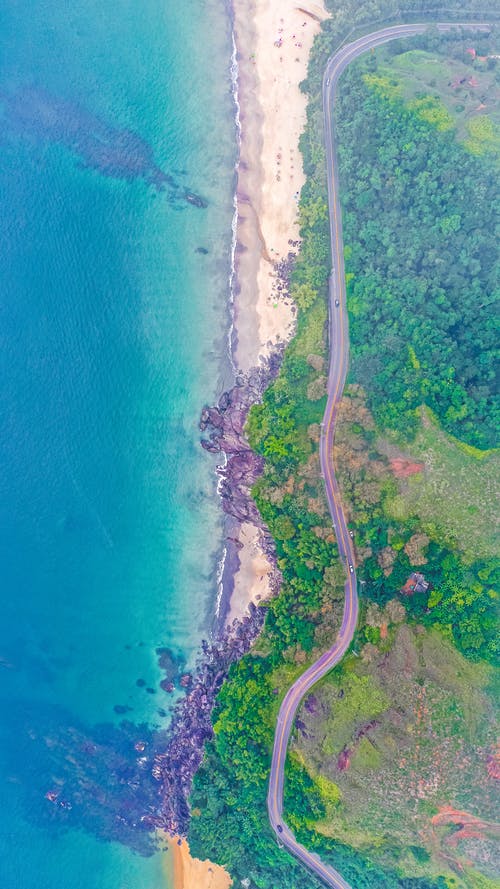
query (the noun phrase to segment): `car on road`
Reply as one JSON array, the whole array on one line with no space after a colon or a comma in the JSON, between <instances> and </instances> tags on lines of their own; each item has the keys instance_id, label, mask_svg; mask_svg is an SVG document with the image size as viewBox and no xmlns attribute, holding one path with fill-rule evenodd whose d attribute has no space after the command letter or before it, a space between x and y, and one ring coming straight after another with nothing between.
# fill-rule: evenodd
<instances>
[{"instance_id":1,"label":"car on road","mask_svg":"<svg viewBox=\"0 0 500 889\"><path fill-rule=\"evenodd\" d=\"M339 300L337 298L335 301L335 305L337 308L340 304Z\"/></svg>"},{"instance_id":2,"label":"car on road","mask_svg":"<svg viewBox=\"0 0 500 889\"><path fill-rule=\"evenodd\" d=\"M277 827L278 832L281 833L283 832L283 828L281 824L278 824Z\"/></svg>"},{"instance_id":3,"label":"car on road","mask_svg":"<svg viewBox=\"0 0 500 889\"><path fill-rule=\"evenodd\" d=\"M353 565L349 563L349 570L351 574L354 574L354 569Z\"/></svg>"}]
</instances>

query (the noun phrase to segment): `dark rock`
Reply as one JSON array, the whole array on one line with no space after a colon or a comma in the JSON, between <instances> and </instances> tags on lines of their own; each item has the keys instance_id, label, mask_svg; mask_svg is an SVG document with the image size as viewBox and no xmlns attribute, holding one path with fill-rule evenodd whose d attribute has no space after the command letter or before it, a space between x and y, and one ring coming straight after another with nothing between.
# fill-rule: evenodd
<instances>
[{"instance_id":1,"label":"dark rock","mask_svg":"<svg viewBox=\"0 0 500 889\"><path fill-rule=\"evenodd\" d=\"M129 706L125 705L120 705L116 704L118 705L114 705L113 709L115 713L120 714L124 714L131 711L133 708Z\"/></svg>"},{"instance_id":2,"label":"dark rock","mask_svg":"<svg viewBox=\"0 0 500 889\"><path fill-rule=\"evenodd\" d=\"M199 426L202 431L204 431L209 420L210 412L208 407L204 407L202 410L200 420Z\"/></svg>"},{"instance_id":3,"label":"dark rock","mask_svg":"<svg viewBox=\"0 0 500 889\"><path fill-rule=\"evenodd\" d=\"M271 380L277 373L281 363L283 351L281 347L266 361L259 367L252 369L247 375L239 374L235 386L223 394L215 407L204 407L200 419L200 428L204 434L201 443L205 450L214 453L220 452L226 454L226 464L217 469L221 479L219 490L224 511L240 522L252 522L258 527L262 527L261 519L254 503L250 496L250 490L256 479L263 472L263 459L251 450L244 434L244 428L250 407L260 400L265 389Z\"/></svg>"},{"instance_id":4,"label":"dark rock","mask_svg":"<svg viewBox=\"0 0 500 889\"><path fill-rule=\"evenodd\" d=\"M199 254L206 255L210 252L209 251L207 248L200 246L196 248L195 252Z\"/></svg>"},{"instance_id":5,"label":"dark rock","mask_svg":"<svg viewBox=\"0 0 500 889\"><path fill-rule=\"evenodd\" d=\"M146 682L144 679L140 678L136 680L136 684L138 687L142 687L146 686Z\"/></svg>"},{"instance_id":6,"label":"dark rock","mask_svg":"<svg viewBox=\"0 0 500 889\"><path fill-rule=\"evenodd\" d=\"M314 694L309 694L305 700L304 704L305 708L309 713L314 714L317 712L318 701Z\"/></svg>"},{"instance_id":7,"label":"dark rock","mask_svg":"<svg viewBox=\"0 0 500 889\"><path fill-rule=\"evenodd\" d=\"M212 442L204 440L201 441L201 446L207 451L213 453L218 453L220 449Z\"/></svg>"},{"instance_id":8,"label":"dark rock","mask_svg":"<svg viewBox=\"0 0 500 889\"><path fill-rule=\"evenodd\" d=\"M169 648L161 647L156 649L160 669L165 673L166 677L169 681L174 681L178 676L184 665L184 658L180 656L176 656Z\"/></svg>"},{"instance_id":9,"label":"dark rock","mask_svg":"<svg viewBox=\"0 0 500 889\"><path fill-rule=\"evenodd\" d=\"M147 693L151 694L155 694L156 692L156 690L155 689L151 687L147 687L146 690Z\"/></svg>"},{"instance_id":10,"label":"dark rock","mask_svg":"<svg viewBox=\"0 0 500 889\"><path fill-rule=\"evenodd\" d=\"M147 813L148 825L162 828L172 835L186 836L190 815L188 801L193 777L202 761L205 742L213 736L211 714L217 694L232 662L246 653L261 629L265 616L265 608L254 608L252 613L223 631L215 641L202 643L202 656L193 675L183 674L191 680L189 692L175 706L172 722L164 745L156 749L151 770L152 779L157 783L158 805L154 814Z\"/></svg>"},{"instance_id":11,"label":"dark rock","mask_svg":"<svg viewBox=\"0 0 500 889\"><path fill-rule=\"evenodd\" d=\"M186 191L185 194L185 198L188 203L199 208L205 208L208 206L208 202L200 196L192 192Z\"/></svg>"},{"instance_id":12,"label":"dark rock","mask_svg":"<svg viewBox=\"0 0 500 889\"><path fill-rule=\"evenodd\" d=\"M306 728L305 724L300 718L296 718L295 723L296 728L303 734L305 734L305 730Z\"/></svg>"}]
</instances>

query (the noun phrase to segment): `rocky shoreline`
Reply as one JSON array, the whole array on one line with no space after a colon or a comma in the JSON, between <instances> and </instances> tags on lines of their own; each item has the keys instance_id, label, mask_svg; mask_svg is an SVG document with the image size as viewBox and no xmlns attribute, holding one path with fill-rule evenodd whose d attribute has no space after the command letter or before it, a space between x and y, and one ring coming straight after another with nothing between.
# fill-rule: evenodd
<instances>
[{"instance_id":1,"label":"rocky shoreline","mask_svg":"<svg viewBox=\"0 0 500 889\"><path fill-rule=\"evenodd\" d=\"M224 456L224 461L216 468L220 479L218 491L226 518L226 557L223 575L223 602L214 631L214 641L202 644L202 652L189 692L175 706L166 746L154 756L152 775L159 785L158 794L160 801L156 812L143 818L143 824L165 830L170 836L186 836L190 817L188 801L194 776L202 761L205 743L213 737L211 715L219 691L232 663L246 654L262 628L267 610L265 604L258 607L250 602L247 615L227 626L226 621L235 574L239 566L239 531L243 523L251 523L259 530L261 546L274 568L270 584L273 593L278 593L282 578L276 563L275 545L251 497L251 488L264 469L264 459L251 449L245 435L245 425L250 408L261 400L266 389L279 372L286 344L282 341L272 349L267 357L261 357L259 366L237 375L234 386L223 394L216 405L203 407L200 418L201 444L206 451ZM289 278L296 254L290 251L288 257L275 265L276 279L276 298L287 298L289 294ZM290 247L297 247L297 242L290 242Z\"/></svg>"},{"instance_id":2,"label":"rocky shoreline","mask_svg":"<svg viewBox=\"0 0 500 889\"><path fill-rule=\"evenodd\" d=\"M218 491L226 518L225 531L226 556L222 579L222 602L213 632L213 642L202 642L202 654L193 675L185 678L184 686L190 690L174 707L171 725L162 745L156 744L151 773L153 780L158 784L157 803L140 819L143 827L161 829L171 836L186 837L190 815L188 802L194 776L202 761L205 743L213 737L211 717L218 693L232 663L247 653L262 628L267 610L265 604L257 606L250 602L247 614L240 620L235 620L228 626L226 622L235 574L239 566L239 531L243 523L251 523L259 530L261 546L274 569L270 583L271 592L277 593L281 584L281 576L276 563L275 544L251 497L251 488L264 469L264 459L251 449L245 435L245 425L250 408L261 400L266 389L279 372L286 344L282 341L271 349L266 357L261 357L259 366L237 374L234 386L222 394L216 405L203 407L200 419L201 445L208 452L222 455L225 459L217 468L219 479ZM273 264L275 272L274 299L289 299L289 282L299 242L289 241L290 250L284 259ZM163 686L165 690L173 691L171 677Z\"/></svg>"},{"instance_id":3,"label":"rocky shoreline","mask_svg":"<svg viewBox=\"0 0 500 889\"><path fill-rule=\"evenodd\" d=\"M200 428L204 436L201 440L202 447L209 452L224 454L226 460L217 469L220 479L218 490L224 512L234 520L231 524L231 535L227 540L234 543L235 529L244 522L249 522L261 530L266 553L274 560L274 544L264 525L250 494L252 486L263 470L264 463L263 458L252 450L245 436L244 428L250 407L261 400L264 391L278 372L282 359L283 347L277 347L271 356L247 374L239 374L233 388L223 394L216 406L203 408L200 421Z\"/></svg>"},{"instance_id":4,"label":"rocky shoreline","mask_svg":"<svg viewBox=\"0 0 500 889\"><path fill-rule=\"evenodd\" d=\"M217 695L232 663L242 657L249 649L260 630L265 618L265 609L251 606L249 615L235 626L229 628L212 643L203 642L201 658L193 680L191 689L175 708L168 740L162 751L155 754L151 773L153 778L158 784L158 803L156 812L142 816L142 826L162 829L172 836L186 836L190 817L188 800L191 790L192 780L202 761L205 742L213 736L211 716Z\"/></svg>"},{"instance_id":5,"label":"rocky shoreline","mask_svg":"<svg viewBox=\"0 0 500 889\"><path fill-rule=\"evenodd\" d=\"M235 577L240 565L239 551L241 547L239 540L242 524L249 523L258 530L260 547L274 567L270 582L271 591L277 593L281 580L276 564L274 543L251 497L251 488L263 470L264 460L251 449L244 433L244 428L250 407L260 401L266 388L279 371L285 346L281 344L275 348L268 358L262 359L259 367L251 369L247 374L238 374L235 385L221 396L217 405L203 408L200 421L200 429L203 434L201 444L207 452L224 454L224 463L216 467L220 479L218 490L223 510L226 514L225 533L226 549L222 596L215 628L215 634L224 629L229 611Z\"/></svg>"},{"instance_id":6,"label":"rocky shoreline","mask_svg":"<svg viewBox=\"0 0 500 889\"><path fill-rule=\"evenodd\" d=\"M258 607L250 603L248 615L226 627L223 612L211 643L203 642L201 656L193 677L189 677L190 690L175 706L167 743L154 757L151 775L158 784L159 803L156 812L144 815L142 819L144 826L160 828L172 836L186 836L190 816L188 800L194 776L202 761L205 742L213 736L211 716L217 695L232 663L242 657L249 649L262 628L266 611L265 605ZM280 346L258 367L245 374L239 374L233 387L222 395L217 405L203 408L200 421L202 447L209 452L223 454L226 460L216 469L220 477L219 490L223 509L228 519L226 526L226 550L231 550L229 557L231 570L225 582L231 584L238 562L238 531L242 522L250 522L260 529L263 547L275 568L271 586L277 591L281 578L276 565L274 543L263 523L250 494L251 487L263 469L263 459L252 451L245 437L244 428L250 407L261 399L264 391L278 372L281 363L284 347ZM226 589L223 594L226 601L225 613L230 592Z\"/></svg>"}]
</instances>

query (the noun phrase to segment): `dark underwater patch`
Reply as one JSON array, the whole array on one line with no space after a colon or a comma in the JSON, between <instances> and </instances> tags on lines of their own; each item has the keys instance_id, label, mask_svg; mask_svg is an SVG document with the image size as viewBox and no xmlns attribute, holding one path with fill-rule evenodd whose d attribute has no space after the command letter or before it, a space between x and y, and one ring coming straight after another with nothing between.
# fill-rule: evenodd
<instances>
[{"instance_id":1,"label":"dark underwater patch","mask_svg":"<svg viewBox=\"0 0 500 889\"><path fill-rule=\"evenodd\" d=\"M128 181L141 179L158 192L168 191L170 200L186 202L195 207L203 208L207 206L206 200L184 186L177 183L173 176L163 171L156 162L152 146L133 130L116 128L88 110L79 103L60 98L39 87L26 85L13 92L0 91L0 110L3 105L3 117L2 121L3 137L19 137L41 143L59 144L78 157L83 168L93 170L106 177Z\"/></svg>"}]
</instances>

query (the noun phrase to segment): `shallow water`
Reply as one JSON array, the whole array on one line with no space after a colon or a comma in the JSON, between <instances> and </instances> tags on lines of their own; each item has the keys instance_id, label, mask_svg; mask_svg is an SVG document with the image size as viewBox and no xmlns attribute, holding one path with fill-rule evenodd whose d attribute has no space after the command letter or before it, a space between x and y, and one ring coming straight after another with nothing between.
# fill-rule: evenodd
<instances>
[{"instance_id":1,"label":"shallow water","mask_svg":"<svg viewBox=\"0 0 500 889\"><path fill-rule=\"evenodd\" d=\"M168 646L190 661L210 628L216 594L215 568L221 545L221 519L215 492L214 462L198 447L199 408L219 393L229 375L222 362L227 336L235 128L230 78L230 29L222 0L190 0L182 4L158 1L68 4L62 0L22 1L0 10L0 174L1 305L0 318L1 432L0 499L1 677L0 782L4 804L0 809L0 884L3 889L94 889L150 888L162 884L159 857L141 858L119 843L102 843L97 822L89 831L81 812L69 811L66 821L51 820L43 794L62 778L47 752L68 725L91 738L96 724L117 725L124 717L113 709L118 705L133 724L166 725L171 698L159 688L158 646ZM209 201L206 210L188 204L186 190Z\"/></svg>"}]
</instances>

